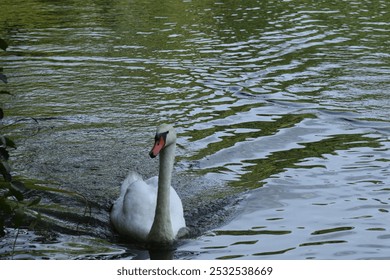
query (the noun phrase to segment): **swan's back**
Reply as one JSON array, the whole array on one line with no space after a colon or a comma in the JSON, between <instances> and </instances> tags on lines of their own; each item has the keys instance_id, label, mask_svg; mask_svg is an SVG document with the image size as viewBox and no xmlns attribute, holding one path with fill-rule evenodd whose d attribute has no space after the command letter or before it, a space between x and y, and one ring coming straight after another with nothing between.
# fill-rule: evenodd
<instances>
[{"instance_id":1,"label":"swan's back","mask_svg":"<svg viewBox=\"0 0 390 280\"><path fill-rule=\"evenodd\" d=\"M157 198L158 180L157 176L144 181L140 175L134 172L131 172L124 181L121 187L121 192L119 197L115 202L112 209L110 217L115 228L120 234L128 236L138 241L145 242L149 233L154 220ZM183 210L182 203L175 190L171 186L170 191L170 212L172 227L175 237L180 229L186 226L183 214Z\"/></svg>"}]
</instances>

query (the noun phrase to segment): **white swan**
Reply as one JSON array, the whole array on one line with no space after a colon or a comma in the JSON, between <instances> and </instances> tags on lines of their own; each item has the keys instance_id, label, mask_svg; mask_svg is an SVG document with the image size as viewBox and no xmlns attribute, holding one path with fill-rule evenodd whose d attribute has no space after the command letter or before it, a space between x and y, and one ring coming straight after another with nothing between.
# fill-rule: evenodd
<instances>
[{"instance_id":1,"label":"white swan","mask_svg":"<svg viewBox=\"0 0 390 280\"><path fill-rule=\"evenodd\" d=\"M134 172L130 173L121 186L120 195L113 205L110 216L113 225L119 233L141 242L145 243L163 245L171 245L174 241L181 229L186 227L183 211L182 203L176 192L171 186L171 180L175 154L176 142L176 133L173 126L164 124L158 127L155 137L155 143L149 155L153 158L160 154L159 171L159 175L144 181L140 175Z\"/></svg>"}]
</instances>

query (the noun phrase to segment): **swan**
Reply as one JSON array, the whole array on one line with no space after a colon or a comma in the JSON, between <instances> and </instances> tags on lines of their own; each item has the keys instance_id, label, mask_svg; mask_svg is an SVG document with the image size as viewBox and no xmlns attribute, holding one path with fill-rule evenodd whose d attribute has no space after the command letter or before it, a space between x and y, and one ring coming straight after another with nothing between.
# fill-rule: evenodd
<instances>
[{"instance_id":1,"label":"swan","mask_svg":"<svg viewBox=\"0 0 390 280\"><path fill-rule=\"evenodd\" d=\"M131 171L122 184L120 190L120 195L113 205L110 215L111 222L119 234L129 237L137 241L148 244L163 245L170 246L181 234L186 227L183 211L182 203L176 192L171 186L172 173L175 155L176 141L176 132L172 125L164 124L157 127L154 145L149 154L153 158L160 154L159 165L159 175L144 181L138 173Z\"/></svg>"}]
</instances>

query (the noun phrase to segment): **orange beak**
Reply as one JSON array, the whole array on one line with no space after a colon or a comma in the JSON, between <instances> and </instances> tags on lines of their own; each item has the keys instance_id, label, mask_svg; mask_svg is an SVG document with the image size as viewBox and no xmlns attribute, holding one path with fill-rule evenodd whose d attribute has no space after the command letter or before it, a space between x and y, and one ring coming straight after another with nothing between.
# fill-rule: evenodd
<instances>
[{"instance_id":1,"label":"orange beak","mask_svg":"<svg viewBox=\"0 0 390 280\"><path fill-rule=\"evenodd\" d=\"M152 149L149 154L151 158L153 158L157 156L161 151L164 148L165 144L165 138L162 134L160 137L155 140L155 143Z\"/></svg>"}]
</instances>

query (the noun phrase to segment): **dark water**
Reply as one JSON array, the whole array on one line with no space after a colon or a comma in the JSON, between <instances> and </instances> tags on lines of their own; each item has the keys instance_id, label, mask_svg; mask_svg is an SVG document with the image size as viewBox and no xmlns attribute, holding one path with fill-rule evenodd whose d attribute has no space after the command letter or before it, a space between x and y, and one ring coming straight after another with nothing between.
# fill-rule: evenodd
<instances>
[{"instance_id":1,"label":"dark water","mask_svg":"<svg viewBox=\"0 0 390 280\"><path fill-rule=\"evenodd\" d=\"M146 177L157 174L157 162L147 158L156 124L173 122L178 129L179 143L174 185L183 201L187 220L194 233L192 237L179 245L173 257L188 259L236 258L241 259L371 259L390 258L389 200L390 196L390 91L390 9L388 1L162 1L77 1L4 1L0 2L0 35L10 43L8 51L0 55L0 62L9 78L7 90L13 93L13 97L3 97L9 128L18 145L12 164L16 175L42 186L54 187L76 193L72 195L49 194L37 209L49 223L50 235L28 231L19 233L13 258L149 258L147 252L116 238L108 222L109 206L118 194L120 184L129 170L136 170ZM9 229L8 237L0 241L0 252L4 258L10 258L15 232Z\"/></svg>"}]
</instances>

